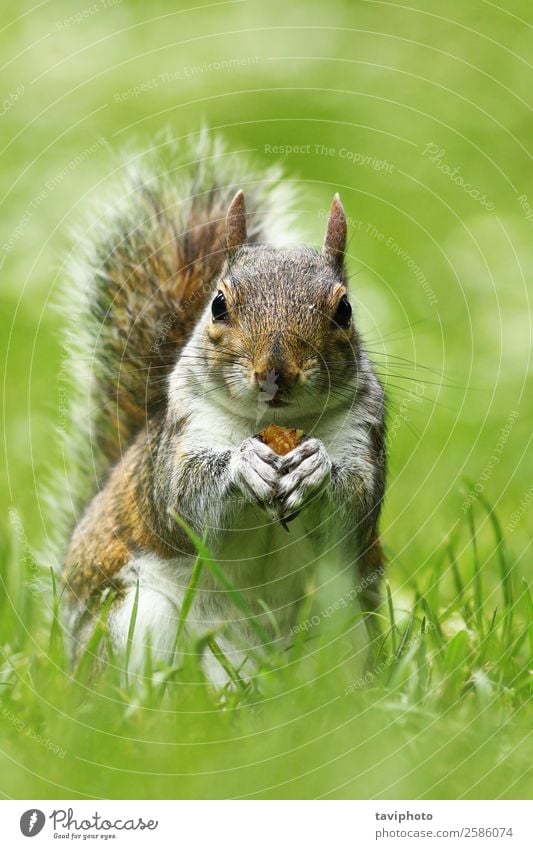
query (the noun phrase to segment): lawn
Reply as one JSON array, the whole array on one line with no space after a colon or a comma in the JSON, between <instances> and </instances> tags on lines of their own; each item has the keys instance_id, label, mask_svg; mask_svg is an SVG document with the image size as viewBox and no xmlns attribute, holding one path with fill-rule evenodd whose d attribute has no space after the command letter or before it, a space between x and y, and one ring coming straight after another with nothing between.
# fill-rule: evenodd
<instances>
[{"instance_id":1,"label":"lawn","mask_svg":"<svg viewBox=\"0 0 533 849\"><path fill-rule=\"evenodd\" d=\"M527 452L531 436L531 307L533 197L530 33L533 22L526 0L497 5L475 0L445 8L432 0L414 6L365 0L313 6L232 2L213 4L53 1L11 4L0 33L4 89L1 106L0 333L3 384L3 462L0 471L0 793L14 798L310 798L525 798L531 795L530 674L532 604L528 589L533 491ZM382 527L389 568L373 669L358 673L350 637L355 620L338 601L347 589L331 575L301 609L301 626L289 650L271 653L254 680L219 693L205 684L198 661L199 645L186 645L188 661L175 668L155 667L140 679L124 672L128 658L117 657L95 678L86 659L74 669L66 662L59 617L60 593L52 572L62 554L48 554L62 518L50 484L62 461L59 437L70 389L62 337L69 317L56 309L70 285L64 264L78 232L116 169L122 151L158 144L166 133L178 139L205 124L265 167L279 161L300 192L296 212L311 245L320 243L331 195L340 191L351 226L348 259L356 316L389 397L389 483ZM92 647L106 639L105 620L96 630ZM214 567L204 555L200 568Z\"/></svg>"}]
</instances>

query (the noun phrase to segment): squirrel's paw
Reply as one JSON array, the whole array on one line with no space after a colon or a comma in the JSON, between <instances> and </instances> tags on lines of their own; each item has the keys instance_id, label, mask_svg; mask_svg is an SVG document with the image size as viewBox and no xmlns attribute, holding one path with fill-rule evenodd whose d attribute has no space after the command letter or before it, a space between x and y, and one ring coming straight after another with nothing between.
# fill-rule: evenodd
<instances>
[{"instance_id":1,"label":"squirrel's paw","mask_svg":"<svg viewBox=\"0 0 533 849\"><path fill-rule=\"evenodd\" d=\"M319 490L328 484L331 478L332 463L324 445L320 440L313 438L308 438L282 459L281 476L278 484L276 496L281 516L287 518L296 512Z\"/></svg>"},{"instance_id":2,"label":"squirrel's paw","mask_svg":"<svg viewBox=\"0 0 533 849\"><path fill-rule=\"evenodd\" d=\"M278 484L282 458L277 455L265 444L255 437L251 437L243 442L240 447L232 456L230 463L230 474L233 483L247 499L255 503L263 504L272 502Z\"/></svg>"}]
</instances>

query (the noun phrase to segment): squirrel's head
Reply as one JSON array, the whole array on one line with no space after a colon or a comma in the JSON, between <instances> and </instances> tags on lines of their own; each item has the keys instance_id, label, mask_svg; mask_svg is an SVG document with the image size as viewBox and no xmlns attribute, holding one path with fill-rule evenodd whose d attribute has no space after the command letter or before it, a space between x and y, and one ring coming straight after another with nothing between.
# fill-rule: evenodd
<instances>
[{"instance_id":1,"label":"squirrel's head","mask_svg":"<svg viewBox=\"0 0 533 849\"><path fill-rule=\"evenodd\" d=\"M216 284L216 289L201 325L202 348L206 353L206 379L212 387L217 400L221 400L217 387L223 392L223 402L248 414L263 404L267 408L279 408L280 418L313 412L319 413L326 403L346 403L349 382L356 375L358 343L347 290L344 263L347 229L345 214L338 195L334 197L329 213L322 251L304 247L277 248L261 244L249 244L247 240L244 193L239 192L232 201L226 217L227 258Z\"/></svg>"}]
</instances>

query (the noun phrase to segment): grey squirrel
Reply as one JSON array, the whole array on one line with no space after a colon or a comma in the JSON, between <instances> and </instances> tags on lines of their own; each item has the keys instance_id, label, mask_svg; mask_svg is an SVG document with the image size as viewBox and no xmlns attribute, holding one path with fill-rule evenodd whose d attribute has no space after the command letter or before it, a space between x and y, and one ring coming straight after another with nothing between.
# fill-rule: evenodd
<instances>
[{"instance_id":1,"label":"grey squirrel","mask_svg":"<svg viewBox=\"0 0 533 849\"><path fill-rule=\"evenodd\" d=\"M385 487L385 396L364 349L352 312L345 268L346 218L338 195L332 201L322 250L276 243L292 238L291 224L284 224L284 184L274 172L255 174L238 154L228 156L218 142L213 148L203 139L201 153L193 142L175 153L171 165L155 161L138 169L112 209L102 213L80 266L83 298L74 332L78 360L88 365L79 387L88 391L93 412L81 478L93 477L83 494L84 508L71 536L64 571L69 628L77 645L83 645L109 587L117 591L107 621L114 647L125 649L137 595L133 659L141 666L147 642L157 656L172 662L180 611L194 561L195 549L176 514L205 539L212 555L274 640L291 634L311 575L323 558L353 575L355 604L371 614L379 600L379 581L384 567L377 526ZM246 663L248 649L257 649L258 636L208 569L204 569L186 627L199 635L216 629L221 649L236 668ZM306 434L295 448L282 457L256 435L270 421ZM226 673L208 649L203 659L207 677L216 684L226 680Z\"/></svg>"}]
</instances>

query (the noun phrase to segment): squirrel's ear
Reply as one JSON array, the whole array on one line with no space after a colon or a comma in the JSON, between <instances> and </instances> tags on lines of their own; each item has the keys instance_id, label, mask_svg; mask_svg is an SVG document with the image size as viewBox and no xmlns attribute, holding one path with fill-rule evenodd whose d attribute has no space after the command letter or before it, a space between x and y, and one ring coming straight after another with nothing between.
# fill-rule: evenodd
<instances>
[{"instance_id":1,"label":"squirrel's ear","mask_svg":"<svg viewBox=\"0 0 533 849\"><path fill-rule=\"evenodd\" d=\"M325 238L323 248L323 254L334 262L335 265L340 269L343 265L347 236L347 225L345 213L338 193L335 193L329 212Z\"/></svg>"},{"instance_id":2,"label":"squirrel's ear","mask_svg":"<svg viewBox=\"0 0 533 849\"><path fill-rule=\"evenodd\" d=\"M226 246L229 251L234 251L247 242L246 215L246 207L243 191L239 190L231 202L226 215L225 224Z\"/></svg>"}]
</instances>

